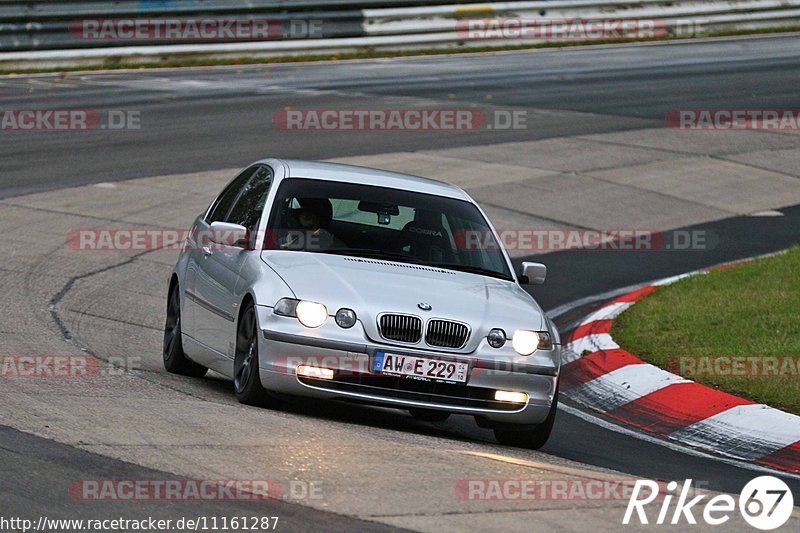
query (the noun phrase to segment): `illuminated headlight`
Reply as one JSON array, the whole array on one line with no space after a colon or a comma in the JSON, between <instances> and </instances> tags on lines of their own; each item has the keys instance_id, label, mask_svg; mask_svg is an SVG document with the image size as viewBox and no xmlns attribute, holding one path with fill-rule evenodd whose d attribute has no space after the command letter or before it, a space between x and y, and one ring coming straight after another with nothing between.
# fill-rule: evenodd
<instances>
[{"instance_id":1,"label":"illuminated headlight","mask_svg":"<svg viewBox=\"0 0 800 533\"><path fill-rule=\"evenodd\" d=\"M500 348L505 345L507 339L505 333L502 329L496 328L491 330L487 336L487 340L488 344L494 348Z\"/></svg>"},{"instance_id":2,"label":"illuminated headlight","mask_svg":"<svg viewBox=\"0 0 800 533\"><path fill-rule=\"evenodd\" d=\"M344 329L348 329L354 326L357 320L356 314L352 309L342 308L336 313L335 317L335 321L338 326Z\"/></svg>"},{"instance_id":3,"label":"illuminated headlight","mask_svg":"<svg viewBox=\"0 0 800 533\"><path fill-rule=\"evenodd\" d=\"M539 341L539 336L537 332L525 330L517 330L514 334L512 341L513 349L520 355L527 356L532 354L538 349Z\"/></svg>"},{"instance_id":4,"label":"illuminated headlight","mask_svg":"<svg viewBox=\"0 0 800 533\"><path fill-rule=\"evenodd\" d=\"M553 348L552 339L548 331L540 331L540 332L525 330L517 330L514 334L512 341L513 349L519 354L525 356L531 355L538 349L549 350Z\"/></svg>"},{"instance_id":5,"label":"illuminated headlight","mask_svg":"<svg viewBox=\"0 0 800 533\"><path fill-rule=\"evenodd\" d=\"M500 401L514 403L526 403L528 400L528 395L527 393L511 391L497 390L495 393L495 400Z\"/></svg>"},{"instance_id":6,"label":"illuminated headlight","mask_svg":"<svg viewBox=\"0 0 800 533\"><path fill-rule=\"evenodd\" d=\"M323 304L302 300L296 305L296 314L299 321L305 326L311 328L316 328L322 326L325 322L328 316L327 308Z\"/></svg>"},{"instance_id":7,"label":"illuminated headlight","mask_svg":"<svg viewBox=\"0 0 800 533\"><path fill-rule=\"evenodd\" d=\"M279 316L295 317L305 326L311 328L317 328L324 324L328 315L327 309L323 304L307 301L288 298L282 298L274 307L273 312Z\"/></svg>"}]
</instances>

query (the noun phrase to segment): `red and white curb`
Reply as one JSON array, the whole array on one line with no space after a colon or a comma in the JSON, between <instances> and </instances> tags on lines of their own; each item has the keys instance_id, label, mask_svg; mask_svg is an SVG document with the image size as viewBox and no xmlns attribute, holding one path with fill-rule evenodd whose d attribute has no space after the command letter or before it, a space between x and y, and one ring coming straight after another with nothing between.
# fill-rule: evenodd
<instances>
[{"instance_id":1,"label":"red and white curb","mask_svg":"<svg viewBox=\"0 0 800 533\"><path fill-rule=\"evenodd\" d=\"M800 473L800 417L702 385L642 361L616 344L609 333L614 319L637 301L658 288L688 276L708 272L704 270L657 281L617 297L584 319L569 337L563 348L563 362L560 387L563 394L574 401L598 411L609 417L652 434L731 457L794 473Z\"/></svg>"}]
</instances>

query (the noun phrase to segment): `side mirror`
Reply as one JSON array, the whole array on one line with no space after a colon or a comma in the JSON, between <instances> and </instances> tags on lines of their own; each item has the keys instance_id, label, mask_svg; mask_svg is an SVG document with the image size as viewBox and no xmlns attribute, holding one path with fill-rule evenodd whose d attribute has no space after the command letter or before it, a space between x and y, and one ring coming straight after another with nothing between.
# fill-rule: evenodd
<instances>
[{"instance_id":1,"label":"side mirror","mask_svg":"<svg viewBox=\"0 0 800 533\"><path fill-rule=\"evenodd\" d=\"M538 285L544 283L547 275L547 268L545 264L530 262L523 262L521 266L519 279L521 284L527 284Z\"/></svg>"},{"instance_id":2,"label":"side mirror","mask_svg":"<svg viewBox=\"0 0 800 533\"><path fill-rule=\"evenodd\" d=\"M217 244L235 247L247 248L249 246L248 231L245 227L237 224L222 222L213 222L210 227L210 237L211 241Z\"/></svg>"}]
</instances>

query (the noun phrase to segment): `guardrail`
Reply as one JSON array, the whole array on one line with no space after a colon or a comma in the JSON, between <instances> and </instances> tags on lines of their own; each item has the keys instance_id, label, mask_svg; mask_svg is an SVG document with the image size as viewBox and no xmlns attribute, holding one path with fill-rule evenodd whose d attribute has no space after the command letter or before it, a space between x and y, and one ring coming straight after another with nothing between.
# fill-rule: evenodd
<instances>
[{"instance_id":1,"label":"guardrail","mask_svg":"<svg viewBox=\"0 0 800 533\"><path fill-rule=\"evenodd\" d=\"M0 67L40 62L47 66L82 66L106 62L143 63L179 58L324 54L365 49L401 49L508 45L573 40L624 40L632 37L611 25L595 33L587 32L589 22L624 21L646 38L649 27L653 38L673 36L688 37L721 30L800 26L800 0L716 0L701 2L694 0L575 0L484 2L465 1L443 4L417 1L385 0L118 0L111 2L68 0L40 2L0 0Z\"/></svg>"}]
</instances>

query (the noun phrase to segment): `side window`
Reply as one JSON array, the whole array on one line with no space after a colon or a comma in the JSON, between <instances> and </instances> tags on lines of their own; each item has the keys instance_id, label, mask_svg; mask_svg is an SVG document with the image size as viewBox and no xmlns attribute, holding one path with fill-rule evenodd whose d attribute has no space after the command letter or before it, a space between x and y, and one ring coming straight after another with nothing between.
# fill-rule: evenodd
<instances>
[{"instance_id":1,"label":"side window","mask_svg":"<svg viewBox=\"0 0 800 533\"><path fill-rule=\"evenodd\" d=\"M252 167L245 170L232 181L223 191L219 196L210 211L206 219L207 224L208 223L225 221L230 210L240 193L245 184L258 167Z\"/></svg>"},{"instance_id":2,"label":"side window","mask_svg":"<svg viewBox=\"0 0 800 533\"><path fill-rule=\"evenodd\" d=\"M268 166L258 166L247 183L243 187L236 201L225 220L227 222L241 225L252 231L256 229L265 206L269 190L273 180L273 172Z\"/></svg>"}]
</instances>

